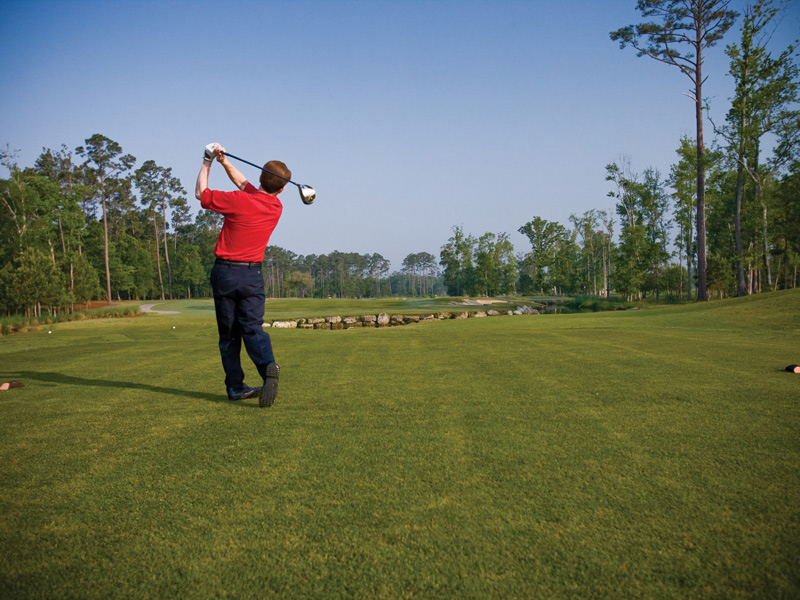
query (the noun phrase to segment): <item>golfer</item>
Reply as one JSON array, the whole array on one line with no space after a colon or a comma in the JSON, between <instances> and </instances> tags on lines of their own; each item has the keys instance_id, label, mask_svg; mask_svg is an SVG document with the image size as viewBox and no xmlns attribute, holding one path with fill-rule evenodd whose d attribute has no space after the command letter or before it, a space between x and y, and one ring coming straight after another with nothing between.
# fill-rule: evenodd
<instances>
[{"instance_id":1,"label":"golfer","mask_svg":"<svg viewBox=\"0 0 800 600\"><path fill-rule=\"evenodd\" d=\"M219 336L219 344L228 398L235 401L259 395L259 405L263 408L273 405L277 394L279 368L275 361L269 335L262 328L265 303L265 295L261 264L268 241L282 214L282 205L277 196L283 191L286 181L267 172L262 172L258 190L227 160L221 145L215 143L206 147L202 166L196 182L196 196L202 207L223 214L225 219L215 247L215 264L211 272L211 283L214 297ZM227 192L208 189L210 170L215 157L239 191ZM242 340L264 383L259 389L246 386L240 360ZM270 161L263 167L289 180L292 174L281 161Z\"/></svg>"}]
</instances>

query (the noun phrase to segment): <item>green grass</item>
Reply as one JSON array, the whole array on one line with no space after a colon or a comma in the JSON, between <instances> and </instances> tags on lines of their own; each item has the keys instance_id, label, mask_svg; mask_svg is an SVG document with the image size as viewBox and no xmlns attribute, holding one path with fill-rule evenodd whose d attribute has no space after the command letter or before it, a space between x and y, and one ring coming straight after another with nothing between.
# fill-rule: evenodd
<instances>
[{"instance_id":1,"label":"green grass","mask_svg":"<svg viewBox=\"0 0 800 600\"><path fill-rule=\"evenodd\" d=\"M82 304L78 305L74 312L64 312L56 314L50 314L46 312L41 316L35 317L30 317L22 315L0 316L0 334L5 335L24 332L37 331L51 324L102 318L114 318L124 316L137 316L139 312L139 303L134 303L130 301L118 302L111 306L103 306L99 308L81 309Z\"/></svg>"},{"instance_id":2,"label":"green grass","mask_svg":"<svg viewBox=\"0 0 800 600\"><path fill-rule=\"evenodd\" d=\"M211 301L164 302L155 309L182 310L180 314L56 324L46 330L0 338L0 377L24 381L25 387L0 394L0 597L117 598L147 597L468 598L797 598L800 591L800 378L781 369L800 360L800 292L790 291L736 300L626 312L452 320L391 328L332 331L273 330L271 334L282 371L278 401L270 410L259 409L255 400L232 404L225 399ZM275 301L266 306L270 318L375 312L354 301ZM253 366L247 363L248 383L256 384Z\"/></svg>"}]
</instances>

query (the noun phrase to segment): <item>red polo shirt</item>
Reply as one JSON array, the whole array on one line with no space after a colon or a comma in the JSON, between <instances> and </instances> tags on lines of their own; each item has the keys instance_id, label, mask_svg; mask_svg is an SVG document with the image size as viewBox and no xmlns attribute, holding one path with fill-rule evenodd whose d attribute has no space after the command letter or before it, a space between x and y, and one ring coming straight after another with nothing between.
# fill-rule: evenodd
<instances>
[{"instance_id":1,"label":"red polo shirt","mask_svg":"<svg viewBox=\"0 0 800 600\"><path fill-rule=\"evenodd\" d=\"M220 258L237 261L254 262L261 262L271 234L276 226L282 213L282 205L278 197L261 192L248 182L242 191L225 192L206 189L201 194L201 206L224 215L225 219L215 247L215 255Z\"/></svg>"}]
</instances>

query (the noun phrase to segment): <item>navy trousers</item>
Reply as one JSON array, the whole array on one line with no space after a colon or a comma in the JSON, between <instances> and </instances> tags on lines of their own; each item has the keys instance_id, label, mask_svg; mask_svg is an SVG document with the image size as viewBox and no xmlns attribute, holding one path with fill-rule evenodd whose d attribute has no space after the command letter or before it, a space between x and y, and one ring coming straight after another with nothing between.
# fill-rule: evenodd
<instances>
[{"instance_id":1,"label":"navy trousers","mask_svg":"<svg viewBox=\"0 0 800 600\"><path fill-rule=\"evenodd\" d=\"M260 266L234 265L216 263L211 272L211 283L214 297L219 337L219 347L225 374L225 385L230 390L241 390L244 386L244 374L241 366L240 357L241 345L243 341L248 355L255 365L261 378L260 386L266 376L266 368L274 359L270 337L262 328L265 302L264 282Z\"/></svg>"}]
</instances>

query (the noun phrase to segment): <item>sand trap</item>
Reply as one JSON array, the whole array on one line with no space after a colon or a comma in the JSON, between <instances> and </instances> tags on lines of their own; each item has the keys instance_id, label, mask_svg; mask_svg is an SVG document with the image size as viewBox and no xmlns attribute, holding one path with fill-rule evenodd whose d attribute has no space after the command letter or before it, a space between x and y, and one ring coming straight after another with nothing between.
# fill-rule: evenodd
<instances>
[{"instance_id":1,"label":"sand trap","mask_svg":"<svg viewBox=\"0 0 800 600\"><path fill-rule=\"evenodd\" d=\"M143 313L162 314L180 314L179 311L161 311L153 310L153 306L157 305L159 303L153 303L149 304L141 305L140 308Z\"/></svg>"},{"instance_id":2,"label":"sand trap","mask_svg":"<svg viewBox=\"0 0 800 600\"><path fill-rule=\"evenodd\" d=\"M495 304L499 303L504 304L507 302L502 300L482 299L467 299L459 303L452 303L455 304L459 304L469 306L475 306Z\"/></svg>"}]
</instances>

